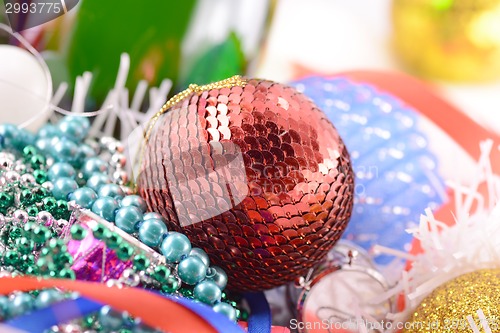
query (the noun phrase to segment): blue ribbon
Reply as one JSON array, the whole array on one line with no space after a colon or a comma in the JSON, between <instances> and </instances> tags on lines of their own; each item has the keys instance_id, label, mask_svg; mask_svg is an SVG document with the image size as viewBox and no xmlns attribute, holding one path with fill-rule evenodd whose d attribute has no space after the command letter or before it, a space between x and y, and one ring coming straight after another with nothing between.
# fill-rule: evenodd
<instances>
[{"instance_id":1,"label":"blue ribbon","mask_svg":"<svg viewBox=\"0 0 500 333\"><path fill-rule=\"evenodd\" d=\"M25 315L19 316L6 322L5 324L17 329L33 333L41 333L53 326L68 322L72 320L77 319L98 311L104 304L81 297L76 299L59 302L45 308Z\"/></svg>"},{"instance_id":2,"label":"blue ribbon","mask_svg":"<svg viewBox=\"0 0 500 333\"><path fill-rule=\"evenodd\" d=\"M82 297L76 299L63 301L25 315L19 316L4 323L9 326L16 329L32 333L41 333L53 326L71 321L99 311L104 304ZM215 312L209 307L205 305L188 299L161 295L189 309L204 319L215 329L220 333L244 333L244 330L223 315ZM248 333L270 333L271 327L271 318L270 309L266 299L263 293L252 293L245 296L251 308L251 314L248 324Z\"/></svg>"},{"instance_id":3,"label":"blue ribbon","mask_svg":"<svg viewBox=\"0 0 500 333\"><path fill-rule=\"evenodd\" d=\"M250 316L248 322L248 333L270 333L272 321L271 316L271 311L268 303L264 293L261 292L257 293L248 293L244 295L250 307Z\"/></svg>"}]
</instances>

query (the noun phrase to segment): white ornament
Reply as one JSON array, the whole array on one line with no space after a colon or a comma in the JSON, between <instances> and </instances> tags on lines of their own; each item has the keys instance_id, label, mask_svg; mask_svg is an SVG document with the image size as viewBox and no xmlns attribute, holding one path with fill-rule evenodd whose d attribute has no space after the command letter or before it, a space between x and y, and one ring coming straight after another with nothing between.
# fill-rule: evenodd
<instances>
[{"instance_id":1,"label":"white ornament","mask_svg":"<svg viewBox=\"0 0 500 333\"><path fill-rule=\"evenodd\" d=\"M50 75L43 67L41 63L30 53L22 48L10 45L0 45L0 101L2 101L0 112L2 123L9 123L21 125L32 119L34 120L26 127L31 130L35 130L46 122L49 114L50 101L52 96L52 85Z\"/></svg>"}]
</instances>

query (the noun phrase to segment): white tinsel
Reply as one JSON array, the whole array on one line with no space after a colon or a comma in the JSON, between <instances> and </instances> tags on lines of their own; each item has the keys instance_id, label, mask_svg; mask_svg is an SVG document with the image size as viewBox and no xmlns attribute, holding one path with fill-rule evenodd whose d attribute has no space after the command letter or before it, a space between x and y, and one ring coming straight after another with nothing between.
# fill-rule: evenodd
<instances>
[{"instance_id":1,"label":"white tinsel","mask_svg":"<svg viewBox=\"0 0 500 333\"><path fill-rule=\"evenodd\" d=\"M445 223L437 220L428 208L421 217L419 227L410 231L420 242L424 253L413 256L403 255L402 257L412 260L412 267L408 272L404 272L398 283L385 294L374 300L378 302L404 295L405 299L405 307L403 311L389 314L387 319L397 322L404 322L426 296L442 284L463 274L485 268L500 268L500 207L497 203L500 191L500 178L492 173L491 165L489 157L492 152L493 143L490 139L480 144L481 151L477 174L473 175L471 185L467 187L453 183L447 184L455 191L454 200L456 214L455 218L456 224L449 226ZM481 184L486 184L488 196L484 197L478 189ZM496 149L493 153L499 153Z\"/></svg>"},{"instance_id":2,"label":"white tinsel","mask_svg":"<svg viewBox=\"0 0 500 333\"><path fill-rule=\"evenodd\" d=\"M133 161L137 150L137 142L141 143L143 125L159 110L166 101L172 85L171 80L167 79L163 80L159 87L150 87L149 92L149 107L143 111L140 111L149 88L145 81L140 81L129 105L129 90L125 87L130 65L130 57L125 53L121 55L120 64L114 88L109 91L100 109L96 111L84 112L85 102L92 79L92 73L86 72L81 76L77 77L71 110L62 109L58 105L61 101L68 87L67 83L63 83L59 86L51 100L50 109L50 118L55 121L56 117L54 111L64 115L76 115L88 117L94 117L88 136L97 138L114 136L116 125L120 125L119 138L126 150L130 161ZM133 163L127 163L127 171L131 177Z\"/></svg>"},{"instance_id":3,"label":"white tinsel","mask_svg":"<svg viewBox=\"0 0 500 333\"><path fill-rule=\"evenodd\" d=\"M164 79L158 88L152 86L149 91L149 101L147 110L140 111L146 96L148 88L146 81L140 81L129 105L129 90L125 87L130 67L130 59L128 54L122 53L114 88L109 91L101 108L97 111L85 112L85 102L92 79L92 73L86 72L76 78L75 87L71 110L66 110L58 106L67 90L69 85L65 82L61 83L44 109L38 112L31 118L19 125L23 129L33 124L38 118L45 116L55 122L58 118L55 112L65 115L76 115L86 117L95 117L89 133L90 137L96 138L113 136L119 123L120 133L119 138L126 150L130 161L134 161L138 147L138 143L142 142L142 128L162 106L166 101L173 82L168 79ZM48 67L41 54L20 34L15 32L6 24L0 23L0 31L4 31L19 41L36 58L45 74L47 85L52 92L52 77ZM127 163L127 172L132 176L133 163Z\"/></svg>"},{"instance_id":4,"label":"white tinsel","mask_svg":"<svg viewBox=\"0 0 500 333\"><path fill-rule=\"evenodd\" d=\"M49 118L54 121L58 119L53 111L65 115L77 115L87 117L96 117L91 129L91 137L113 136L118 119L120 123L120 138L123 142L136 127L143 123L159 110L166 100L172 84L168 79L163 80L159 88L152 87L149 92L149 107L144 113L140 110L147 92L147 84L144 80L139 82L129 106L129 92L125 85L129 73L130 61L129 55L125 53L121 55L120 64L114 88L110 90L100 110L85 113L85 102L92 79L92 73L86 72L76 78L74 95L71 110L66 110L58 106L68 88L68 83L64 82L59 85L46 107L42 110L33 110L36 115L19 125L22 129L27 127L39 118L49 113ZM44 73L50 91L52 91L52 77L49 69L41 54L20 34L13 31L7 24L0 23L0 29L18 40L20 44L28 50L39 63Z\"/></svg>"}]
</instances>

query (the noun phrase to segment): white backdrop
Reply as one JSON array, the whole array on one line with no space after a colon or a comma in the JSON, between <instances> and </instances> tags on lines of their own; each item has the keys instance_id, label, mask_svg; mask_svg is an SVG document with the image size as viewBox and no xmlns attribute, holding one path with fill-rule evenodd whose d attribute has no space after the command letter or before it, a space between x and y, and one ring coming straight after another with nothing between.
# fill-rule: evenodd
<instances>
[{"instance_id":1,"label":"white backdrop","mask_svg":"<svg viewBox=\"0 0 500 333\"><path fill-rule=\"evenodd\" d=\"M315 71L330 73L352 69L390 69L402 70L391 48L391 0L280 0L268 40L257 70L256 76L286 82L293 77L295 65L300 65ZM433 82L447 99L459 107L472 118L485 127L500 133L500 81L482 85L466 84L459 85L442 82ZM422 125L428 135L432 150L439 153L442 173L447 179L467 182L470 178L470 173L475 171L472 160L466 156L456 144L431 124L424 120Z\"/></svg>"}]
</instances>

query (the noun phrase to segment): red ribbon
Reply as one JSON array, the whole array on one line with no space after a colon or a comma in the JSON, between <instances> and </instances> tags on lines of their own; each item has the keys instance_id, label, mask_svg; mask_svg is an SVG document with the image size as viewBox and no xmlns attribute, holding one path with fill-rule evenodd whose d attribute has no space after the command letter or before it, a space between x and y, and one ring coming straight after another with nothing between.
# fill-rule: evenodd
<instances>
[{"instance_id":1,"label":"red ribbon","mask_svg":"<svg viewBox=\"0 0 500 333\"><path fill-rule=\"evenodd\" d=\"M168 332L177 333L193 332L202 333L218 333L214 328L197 314L173 301L139 288L127 288L109 287L105 285L93 282L77 281L61 279L39 279L31 277L5 277L0 279L0 294L7 294L17 291L28 291L46 288L61 288L70 291L75 291L86 297L109 305L115 309L122 311L126 311L132 316L141 318L148 325Z\"/></svg>"}]
</instances>

